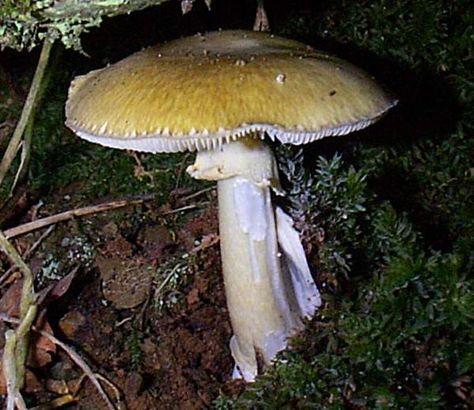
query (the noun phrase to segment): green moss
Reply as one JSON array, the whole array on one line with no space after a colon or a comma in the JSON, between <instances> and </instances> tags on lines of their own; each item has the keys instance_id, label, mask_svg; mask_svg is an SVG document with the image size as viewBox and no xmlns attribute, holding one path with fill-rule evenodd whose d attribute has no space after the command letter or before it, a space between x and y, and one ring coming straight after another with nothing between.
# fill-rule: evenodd
<instances>
[{"instance_id":1,"label":"green moss","mask_svg":"<svg viewBox=\"0 0 474 410\"><path fill-rule=\"evenodd\" d=\"M126 341L126 347L128 351L129 357L129 366L130 370L135 370L133 371L139 370L143 368L143 352L140 345L141 344L141 340L143 336L138 330L132 329L132 330Z\"/></svg>"},{"instance_id":2,"label":"green moss","mask_svg":"<svg viewBox=\"0 0 474 410\"><path fill-rule=\"evenodd\" d=\"M473 223L474 183L472 168L473 83L468 58L473 46L472 7L467 1L407 0L393 2L377 1L342 2L301 15L290 14L281 32L308 41L318 34L335 48L342 43L354 62L384 69L377 76L386 77L401 99L400 108L389 115L385 123L368 131L362 144L340 144L340 153L333 155L335 143L325 142L320 144L330 155L314 159L310 151L285 150L294 156L289 160L281 160L293 208L293 215L302 231L316 278L323 289L324 307L289 351L282 353L277 363L237 398L222 397L214 403L216 408L294 409L391 408L430 409L462 409L472 407L472 373L474 369ZM414 125L395 123L394 119L416 121Z\"/></svg>"}]
</instances>

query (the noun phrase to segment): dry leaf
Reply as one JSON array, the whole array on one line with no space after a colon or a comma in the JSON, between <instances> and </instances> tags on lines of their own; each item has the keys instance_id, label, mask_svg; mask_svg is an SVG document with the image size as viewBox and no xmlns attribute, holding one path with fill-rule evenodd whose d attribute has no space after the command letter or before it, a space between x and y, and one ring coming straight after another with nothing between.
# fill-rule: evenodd
<instances>
[{"instance_id":1,"label":"dry leaf","mask_svg":"<svg viewBox=\"0 0 474 410\"><path fill-rule=\"evenodd\" d=\"M39 292L38 297L37 304L45 307L50 303L58 299L64 295L70 287L73 280L77 277L78 269L76 268L71 271L71 272L61 279Z\"/></svg>"},{"instance_id":2,"label":"dry leaf","mask_svg":"<svg viewBox=\"0 0 474 410\"><path fill-rule=\"evenodd\" d=\"M21 299L21 295L23 280L18 280L11 285L9 287L3 296L0 300L0 312L7 315L11 317L19 317L19 304Z\"/></svg>"},{"instance_id":3,"label":"dry leaf","mask_svg":"<svg viewBox=\"0 0 474 410\"><path fill-rule=\"evenodd\" d=\"M64 334L69 338L72 339L78 329L86 323L86 318L78 311L74 310L66 313L59 321L59 327Z\"/></svg>"},{"instance_id":4,"label":"dry leaf","mask_svg":"<svg viewBox=\"0 0 474 410\"><path fill-rule=\"evenodd\" d=\"M27 365L31 367L42 367L51 362L52 360L52 354L56 352L56 345L48 338L34 331L30 340L30 344L29 353L27 361ZM44 310L40 316L35 323L36 328L47 333L53 334L52 328L44 317Z\"/></svg>"}]
</instances>

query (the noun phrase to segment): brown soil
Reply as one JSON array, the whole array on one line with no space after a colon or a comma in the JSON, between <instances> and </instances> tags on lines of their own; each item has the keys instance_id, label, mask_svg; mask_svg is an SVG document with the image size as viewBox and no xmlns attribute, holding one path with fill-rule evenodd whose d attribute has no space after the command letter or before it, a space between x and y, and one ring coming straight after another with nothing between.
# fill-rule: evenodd
<instances>
[{"instance_id":1,"label":"brown soil","mask_svg":"<svg viewBox=\"0 0 474 410\"><path fill-rule=\"evenodd\" d=\"M56 336L76 349L93 369L113 382L122 394L121 409L199 409L209 407L220 392L238 389L238 383L230 381L232 365L228 342L231 335L220 268L216 209L212 207L189 215L173 216L167 219L157 217L161 212L150 205L94 216L86 220L70 222L58 227L41 245L40 249L29 263L39 276L49 269L52 260L59 262L59 271L69 271L75 267L79 269L66 292L46 307L47 320ZM31 369L28 398L30 406L46 403L65 393L74 391L82 372L65 353L57 349L47 364ZM91 383L86 380L76 395L78 400L67 409L106 409L105 404ZM17 247L27 249L41 234L35 232L16 242ZM45 278L38 282L37 288L43 288L56 281ZM14 282L0 290L0 297L4 296ZM94 253L85 252L91 244Z\"/></svg>"}]
</instances>

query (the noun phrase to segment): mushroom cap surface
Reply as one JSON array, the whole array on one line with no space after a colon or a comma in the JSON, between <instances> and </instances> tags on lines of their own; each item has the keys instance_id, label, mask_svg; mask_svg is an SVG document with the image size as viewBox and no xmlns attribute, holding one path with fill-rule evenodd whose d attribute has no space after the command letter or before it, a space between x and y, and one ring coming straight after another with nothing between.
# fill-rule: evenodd
<instances>
[{"instance_id":1,"label":"mushroom cap surface","mask_svg":"<svg viewBox=\"0 0 474 410\"><path fill-rule=\"evenodd\" d=\"M264 33L233 30L214 32L184 38L138 52L112 65L75 78L70 87L66 110L66 124L82 138L107 146L149 152L171 152L214 148L220 144L254 132L267 135L284 143L303 144L331 135L341 135L367 127L397 103L371 77L347 62L317 51L301 43Z\"/></svg>"}]
</instances>

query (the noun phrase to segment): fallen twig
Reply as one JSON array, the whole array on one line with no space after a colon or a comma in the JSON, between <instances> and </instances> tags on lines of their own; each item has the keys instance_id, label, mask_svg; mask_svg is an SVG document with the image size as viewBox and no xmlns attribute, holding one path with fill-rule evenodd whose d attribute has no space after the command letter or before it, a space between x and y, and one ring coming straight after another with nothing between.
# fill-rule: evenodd
<instances>
[{"instance_id":1,"label":"fallen twig","mask_svg":"<svg viewBox=\"0 0 474 410\"><path fill-rule=\"evenodd\" d=\"M36 294L34 290L34 278L32 272L23 260L14 247L8 240L0 230L0 247L5 253L21 271L23 276L23 280L20 304L20 317L16 331L7 331L5 335L8 342L12 344L9 349L13 349L13 354L8 350L4 358L4 366L9 368L5 377L7 380L7 410L13 409L15 404L20 409L26 409L26 406L21 395L21 390L24 386L26 367L26 361L28 353L29 335L31 327L36 315L37 310L36 299ZM9 358L10 353L13 357Z\"/></svg>"},{"instance_id":2,"label":"fallen twig","mask_svg":"<svg viewBox=\"0 0 474 410\"><path fill-rule=\"evenodd\" d=\"M28 250L24 253L23 258L25 259L29 257L38 247L42 242L54 229L55 225L52 225L38 238Z\"/></svg>"},{"instance_id":3,"label":"fallen twig","mask_svg":"<svg viewBox=\"0 0 474 410\"><path fill-rule=\"evenodd\" d=\"M154 294L155 298L159 295L161 291L165 286L171 278L176 272L181 265L179 263L177 264L176 264L166 277L161 283L156 290Z\"/></svg>"},{"instance_id":4,"label":"fallen twig","mask_svg":"<svg viewBox=\"0 0 474 410\"><path fill-rule=\"evenodd\" d=\"M164 212L161 214L164 216L173 214L188 210L189 210L197 208L197 205L191 204L193 205L189 205L174 209Z\"/></svg>"},{"instance_id":5,"label":"fallen twig","mask_svg":"<svg viewBox=\"0 0 474 410\"><path fill-rule=\"evenodd\" d=\"M14 125L13 121L7 120L0 123L0 129L4 128L5 127L13 127Z\"/></svg>"},{"instance_id":6,"label":"fallen twig","mask_svg":"<svg viewBox=\"0 0 474 410\"><path fill-rule=\"evenodd\" d=\"M24 104L22 112L12 137L5 152L0 165L0 184L2 183L14 159L23 136L26 127L30 119L35 107L41 86L42 81L49 58L52 44L49 40L44 40L42 49L34 76L30 88L27 98Z\"/></svg>"},{"instance_id":7,"label":"fallen twig","mask_svg":"<svg viewBox=\"0 0 474 410\"><path fill-rule=\"evenodd\" d=\"M193 199L205 193L213 191L216 189L214 185L213 187L204 188L204 189L198 191L184 197L180 198L181 203L182 202L185 202L191 199Z\"/></svg>"},{"instance_id":8,"label":"fallen twig","mask_svg":"<svg viewBox=\"0 0 474 410\"><path fill-rule=\"evenodd\" d=\"M186 163L188 160L190 154L188 153L186 153L183 157L176 177L175 188L173 189L178 189L181 179L183 173L185 169Z\"/></svg>"},{"instance_id":9,"label":"fallen twig","mask_svg":"<svg viewBox=\"0 0 474 410\"><path fill-rule=\"evenodd\" d=\"M23 275L23 285L20 306L20 316L23 320L29 309L30 305L34 304L35 295L34 293L33 284L34 280L32 272L18 253L15 248L8 240L4 234L0 230L0 247L8 257L12 260L15 265L19 268Z\"/></svg>"},{"instance_id":10,"label":"fallen twig","mask_svg":"<svg viewBox=\"0 0 474 410\"><path fill-rule=\"evenodd\" d=\"M51 233L54 228L54 224L48 228L48 230L43 233L38 240L21 256L24 261L28 259L28 258L38 247L47 236ZM12 265L0 278L0 289L4 283L9 277L15 269L15 265Z\"/></svg>"},{"instance_id":11,"label":"fallen twig","mask_svg":"<svg viewBox=\"0 0 474 410\"><path fill-rule=\"evenodd\" d=\"M45 404L42 404L31 408L28 410L49 410L58 408L63 407L66 405L73 403L76 401L76 397L69 393L62 396L56 398Z\"/></svg>"},{"instance_id":12,"label":"fallen twig","mask_svg":"<svg viewBox=\"0 0 474 410\"><path fill-rule=\"evenodd\" d=\"M14 410L15 400L19 392L18 392L16 379L17 379L15 359L14 355L15 353L16 338L14 330L9 330L5 332L5 342L2 361L3 361L3 373L5 378L7 390L7 401L6 410Z\"/></svg>"},{"instance_id":13,"label":"fallen twig","mask_svg":"<svg viewBox=\"0 0 474 410\"><path fill-rule=\"evenodd\" d=\"M155 194L145 194L140 196L121 200L116 200L95 205L78 208L42 218L8 229L4 231L5 237L9 239L52 225L72 219L76 217L80 217L111 210L127 206L140 204L141 203L155 199ZM197 208L197 205L192 204L165 212L161 215L168 215ZM183 202L189 200L214 189L213 186L196 192L182 199Z\"/></svg>"},{"instance_id":14,"label":"fallen twig","mask_svg":"<svg viewBox=\"0 0 474 410\"><path fill-rule=\"evenodd\" d=\"M32 298L25 314L21 316L21 319L15 331L16 339L15 353L16 371L16 378L18 393L24 387L26 371L26 361L27 361L31 327L35 319L37 311L37 306ZM25 291L25 281L24 279L22 291Z\"/></svg>"},{"instance_id":15,"label":"fallen twig","mask_svg":"<svg viewBox=\"0 0 474 410\"><path fill-rule=\"evenodd\" d=\"M139 204L154 199L155 195L153 193L130 199L117 200L95 205L83 207L67 211L54 215L36 220L4 231L5 236L9 239L21 235L34 231L41 228L78 217L89 215L106 211L132 205Z\"/></svg>"},{"instance_id":16,"label":"fallen twig","mask_svg":"<svg viewBox=\"0 0 474 410\"><path fill-rule=\"evenodd\" d=\"M100 395L104 400L106 402L109 409L116 410L117 408L110 400L107 394L100 384L99 378L107 383L113 390L116 397L120 398L120 393L117 387L107 379L100 375L96 375L89 366L74 349L58 339L52 334L42 330L38 329L33 325L32 330L47 338L55 344L63 349L74 362L77 366L81 368L84 373L96 388ZM8 323L17 325L20 323L19 319L11 317L3 313L0 313L0 320Z\"/></svg>"},{"instance_id":17,"label":"fallen twig","mask_svg":"<svg viewBox=\"0 0 474 410\"><path fill-rule=\"evenodd\" d=\"M20 162L12 184L10 188L10 192L9 196L12 196L17 185L23 178L26 174L28 169L29 162L31 155L31 149L33 134L34 125L35 109L33 109L31 113L26 127L23 134L23 139L17 148L21 149ZM38 105L38 101L42 98L38 95L36 105Z\"/></svg>"}]
</instances>

